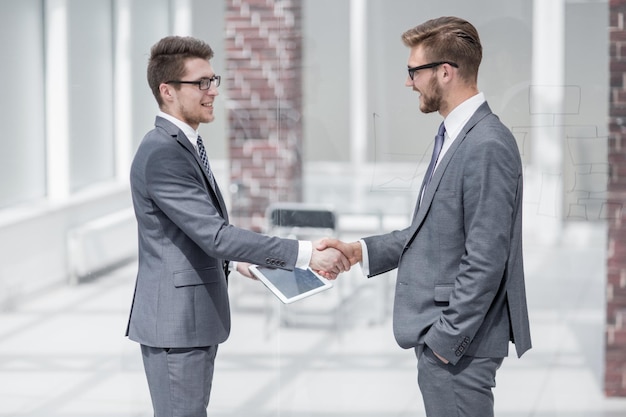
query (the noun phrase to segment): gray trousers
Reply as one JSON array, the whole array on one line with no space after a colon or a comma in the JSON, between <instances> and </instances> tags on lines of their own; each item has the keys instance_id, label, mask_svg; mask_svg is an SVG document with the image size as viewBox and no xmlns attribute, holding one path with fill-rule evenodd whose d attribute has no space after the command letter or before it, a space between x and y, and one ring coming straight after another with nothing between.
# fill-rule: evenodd
<instances>
[{"instance_id":1,"label":"gray trousers","mask_svg":"<svg viewBox=\"0 0 626 417\"><path fill-rule=\"evenodd\" d=\"M152 400L154 412L154 417L206 417L212 383L217 346L193 348L157 348L141 345L144 367Z\"/></svg>"},{"instance_id":2,"label":"gray trousers","mask_svg":"<svg viewBox=\"0 0 626 417\"><path fill-rule=\"evenodd\" d=\"M482 358L465 356L455 365L445 364L436 357L431 349L425 346L418 358L418 384L423 397L427 417L494 417L494 400L492 389L495 385L495 378L497 370L503 362L503 358Z\"/></svg>"}]
</instances>

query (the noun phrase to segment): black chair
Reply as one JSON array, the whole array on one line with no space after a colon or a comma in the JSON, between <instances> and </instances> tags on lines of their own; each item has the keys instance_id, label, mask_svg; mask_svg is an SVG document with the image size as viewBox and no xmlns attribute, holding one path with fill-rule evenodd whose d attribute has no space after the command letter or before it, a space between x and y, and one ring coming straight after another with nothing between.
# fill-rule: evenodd
<instances>
[{"instance_id":1,"label":"black chair","mask_svg":"<svg viewBox=\"0 0 626 417\"><path fill-rule=\"evenodd\" d=\"M336 216L334 212L331 208L316 206L300 203L277 203L268 207L266 216L268 223L269 234L296 234L298 238L304 238L311 234L323 234L334 233L336 226ZM307 234L307 236L302 236L302 234Z\"/></svg>"}]
</instances>

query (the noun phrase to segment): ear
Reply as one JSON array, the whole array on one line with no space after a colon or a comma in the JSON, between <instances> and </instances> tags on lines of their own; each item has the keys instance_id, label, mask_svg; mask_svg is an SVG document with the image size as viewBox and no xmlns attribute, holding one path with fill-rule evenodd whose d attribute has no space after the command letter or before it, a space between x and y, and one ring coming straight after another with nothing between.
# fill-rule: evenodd
<instances>
[{"instance_id":1,"label":"ear","mask_svg":"<svg viewBox=\"0 0 626 417\"><path fill-rule=\"evenodd\" d=\"M165 103L168 103L173 101L175 96L175 92L173 91L173 87L170 85L165 83L161 83L159 86L160 95Z\"/></svg>"},{"instance_id":2,"label":"ear","mask_svg":"<svg viewBox=\"0 0 626 417\"><path fill-rule=\"evenodd\" d=\"M452 81L455 77L456 75L454 72L454 68L447 64L443 64L441 67L441 77L443 82L448 82Z\"/></svg>"}]
</instances>

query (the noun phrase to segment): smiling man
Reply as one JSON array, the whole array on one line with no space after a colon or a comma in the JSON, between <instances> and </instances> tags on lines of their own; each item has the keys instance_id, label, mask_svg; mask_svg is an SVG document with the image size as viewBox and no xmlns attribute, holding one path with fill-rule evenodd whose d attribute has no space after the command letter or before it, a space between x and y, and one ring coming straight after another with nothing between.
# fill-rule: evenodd
<instances>
[{"instance_id":1,"label":"smiling man","mask_svg":"<svg viewBox=\"0 0 626 417\"><path fill-rule=\"evenodd\" d=\"M136 152L130 175L132 198L138 225L139 247L139 268L126 336L140 344L155 417L205 417L209 401L217 346L227 339L231 327L227 283L230 261L237 261L237 271L251 278L247 267L250 263L286 269L309 266L315 270L330 271L333 277L350 267L348 260L335 249L319 252L312 243L266 236L229 225L225 204L210 167L204 142L197 131L200 124L214 121L214 105L221 79L211 67L212 49L204 42L195 38L171 36L162 39L152 47L148 70L148 81L160 109L154 129L146 134Z\"/></svg>"},{"instance_id":2,"label":"smiling man","mask_svg":"<svg viewBox=\"0 0 626 417\"><path fill-rule=\"evenodd\" d=\"M402 34L403 43L409 48L408 69L405 85L419 95L420 110L424 113L438 112L443 119L436 136L433 155L418 195L412 223L406 229L347 243L329 239L324 245L340 248L352 262L361 262L363 270L370 277L398 268L393 318L394 336L401 347L414 349L417 358L418 382L428 417L492 417L494 413L493 388L496 382L496 373L513 342L519 357L531 347L531 342L525 288L522 249L522 217L523 171L517 143L510 131L491 110L477 84L482 48L477 29L470 23L458 17L443 17L426 21Z\"/></svg>"}]
</instances>

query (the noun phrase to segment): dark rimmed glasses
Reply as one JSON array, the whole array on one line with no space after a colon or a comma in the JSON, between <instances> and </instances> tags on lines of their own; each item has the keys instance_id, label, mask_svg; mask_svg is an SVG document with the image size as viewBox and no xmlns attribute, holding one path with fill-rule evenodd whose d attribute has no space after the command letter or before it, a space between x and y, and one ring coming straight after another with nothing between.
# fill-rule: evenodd
<instances>
[{"instance_id":1,"label":"dark rimmed glasses","mask_svg":"<svg viewBox=\"0 0 626 417\"><path fill-rule=\"evenodd\" d=\"M448 61L437 61L439 62L435 62L415 67L408 68L408 74L411 80L413 80L415 72L421 70L430 68L434 68L441 65L446 64L447 64L453 67L458 68L458 64Z\"/></svg>"},{"instance_id":2,"label":"dark rimmed glasses","mask_svg":"<svg viewBox=\"0 0 626 417\"><path fill-rule=\"evenodd\" d=\"M197 81L191 81L171 80L166 82L166 84L188 84L197 85L200 90L206 90L210 89L212 83L217 87L219 87L221 83L221 76L217 75L212 76L214 77L208 78L203 78Z\"/></svg>"}]
</instances>

